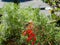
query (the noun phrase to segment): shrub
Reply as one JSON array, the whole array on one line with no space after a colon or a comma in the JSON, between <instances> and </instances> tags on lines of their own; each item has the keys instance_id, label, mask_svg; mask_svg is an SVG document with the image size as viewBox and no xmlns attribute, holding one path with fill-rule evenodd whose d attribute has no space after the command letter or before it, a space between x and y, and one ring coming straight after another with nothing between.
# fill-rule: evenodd
<instances>
[{"instance_id":1,"label":"shrub","mask_svg":"<svg viewBox=\"0 0 60 45\"><path fill-rule=\"evenodd\" d=\"M37 9L33 9L31 7L25 8L23 9L19 7L20 6L13 3L8 4L3 7L3 9L2 9L2 14L3 14L2 18L1 18L1 24L0 24L0 45L21 45L22 43L27 43L29 45L30 44L31 45L31 44L26 42L26 36L22 36L22 33L25 29L24 27L27 22L29 22L29 20L33 20L34 23L34 30L33 30L36 35L37 39L35 45L37 45L39 42L41 45L55 45L58 44L57 41L56 41L58 37L56 38L56 40L55 40L56 35L59 35L57 33L59 33L56 31L56 29L55 29L55 23L50 23L50 21L52 21L53 19L51 19L50 17L47 17L46 15L39 13L40 10L38 8ZM57 32L57 33L56 32ZM60 39L60 38L59 39Z\"/></svg>"}]
</instances>

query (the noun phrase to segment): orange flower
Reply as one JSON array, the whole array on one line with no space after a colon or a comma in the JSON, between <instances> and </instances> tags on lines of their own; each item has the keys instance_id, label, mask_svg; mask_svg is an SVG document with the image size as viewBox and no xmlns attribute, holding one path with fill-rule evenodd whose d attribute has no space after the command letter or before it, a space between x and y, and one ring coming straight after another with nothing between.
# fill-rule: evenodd
<instances>
[{"instance_id":1,"label":"orange flower","mask_svg":"<svg viewBox=\"0 0 60 45\"><path fill-rule=\"evenodd\" d=\"M26 31L24 31L22 35L26 36L24 35L26 35Z\"/></svg>"}]
</instances>

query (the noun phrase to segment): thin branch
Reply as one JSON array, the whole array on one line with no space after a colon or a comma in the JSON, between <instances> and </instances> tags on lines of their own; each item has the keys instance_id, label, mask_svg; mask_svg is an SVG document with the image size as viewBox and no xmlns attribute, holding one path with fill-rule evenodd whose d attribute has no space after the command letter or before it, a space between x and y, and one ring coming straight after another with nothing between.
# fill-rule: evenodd
<instances>
[{"instance_id":1,"label":"thin branch","mask_svg":"<svg viewBox=\"0 0 60 45\"><path fill-rule=\"evenodd\" d=\"M46 23L49 24L56 23L59 19L57 20L53 20Z\"/></svg>"}]
</instances>

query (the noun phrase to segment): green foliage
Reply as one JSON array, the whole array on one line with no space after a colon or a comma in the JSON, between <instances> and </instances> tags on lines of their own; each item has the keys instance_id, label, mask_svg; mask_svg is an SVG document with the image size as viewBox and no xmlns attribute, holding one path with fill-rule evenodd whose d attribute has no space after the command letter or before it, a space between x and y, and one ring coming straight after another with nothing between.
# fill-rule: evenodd
<instances>
[{"instance_id":1,"label":"green foliage","mask_svg":"<svg viewBox=\"0 0 60 45\"><path fill-rule=\"evenodd\" d=\"M57 9L59 12L60 7L59 5L60 1L59 0L41 0L46 3L47 3L51 6L52 6L55 11ZM55 8L56 6L56 9Z\"/></svg>"},{"instance_id":2,"label":"green foliage","mask_svg":"<svg viewBox=\"0 0 60 45\"><path fill-rule=\"evenodd\" d=\"M2 20L0 25L0 45L4 45L2 44L4 41L6 42L7 40L14 39L17 42L17 45L21 45L24 42L27 43L26 41L27 36L23 36L22 33L25 29L24 27L26 23L27 23L31 20L34 22L34 30L36 34L36 37L37 37L36 45L37 45L38 42L40 42L41 43L41 45L47 45L47 44L50 45L50 44L52 45L53 44L53 45L57 45L55 43L57 39L59 40L60 39L59 36L58 37L56 37L59 34L59 32L56 34L55 30L57 30L55 29L55 23L53 23L51 24L49 22L54 19L51 19L45 15L43 15L43 14L39 13L40 10L39 9L32 9L31 7L25 8L23 9L19 7L19 5L16 5L17 4L11 3L4 6L2 10L2 13L3 15L1 19ZM55 40L55 37L56 37L56 40ZM28 44L30 44L29 42ZM12 37L12 38L11 37ZM59 39L58 38L59 38ZM54 43L53 43L54 42ZM7 45L7 44L6 45Z\"/></svg>"}]
</instances>

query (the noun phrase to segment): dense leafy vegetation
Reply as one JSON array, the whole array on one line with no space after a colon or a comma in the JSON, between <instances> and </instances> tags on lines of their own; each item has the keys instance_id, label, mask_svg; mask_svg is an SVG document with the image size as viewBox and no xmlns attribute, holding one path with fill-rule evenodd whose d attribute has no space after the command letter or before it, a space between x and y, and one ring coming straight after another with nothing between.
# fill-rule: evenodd
<instances>
[{"instance_id":1,"label":"dense leafy vegetation","mask_svg":"<svg viewBox=\"0 0 60 45\"><path fill-rule=\"evenodd\" d=\"M52 16L48 16L48 17L45 15L38 12L41 10L37 9L32 9L31 7L25 8L23 9L19 7L20 6L13 3L11 3L6 5L2 8L2 14L3 16L1 18L0 31L0 45L21 45L23 43L27 44L26 43L29 45L31 45L31 44L26 42L26 38L28 37L22 35L22 33L25 29L26 22L27 24L31 19L33 21L34 25L34 30L33 30L36 35L37 39L35 45L39 45L38 44L39 41L40 45L60 45L59 42L60 44L60 29L57 29L55 25L56 25L56 23L52 23L50 22L54 20L50 17Z\"/></svg>"},{"instance_id":2,"label":"dense leafy vegetation","mask_svg":"<svg viewBox=\"0 0 60 45\"><path fill-rule=\"evenodd\" d=\"M54 12L59 11L60 11L60 1L58 0L44 0L42 1L48 4L52 7Z\"/></svg>"},{"instance_id":3,"label":"dense leafy vegetation","mask_svg":"<svg viewBox=\"0 0 60 45\"><path fill-rule=\"evenodd\" d=\"M56 22L59 22L60 21L60 5L60 1L58 0L43 0L43 2L44 2L51 6L52 9L50 9L50 12L53 19L58 20L59 20L59 21ZM59 23L59 24L60 24L60 23Z\"/></svg>"}]
</instances>

